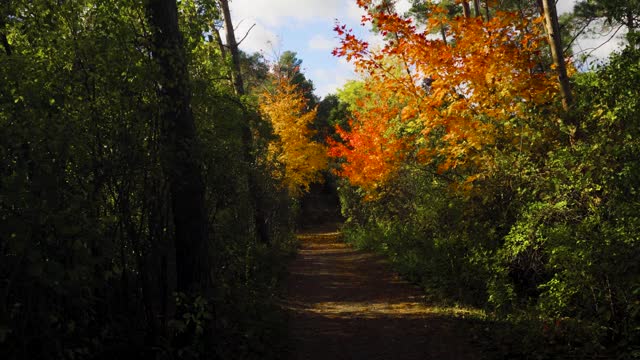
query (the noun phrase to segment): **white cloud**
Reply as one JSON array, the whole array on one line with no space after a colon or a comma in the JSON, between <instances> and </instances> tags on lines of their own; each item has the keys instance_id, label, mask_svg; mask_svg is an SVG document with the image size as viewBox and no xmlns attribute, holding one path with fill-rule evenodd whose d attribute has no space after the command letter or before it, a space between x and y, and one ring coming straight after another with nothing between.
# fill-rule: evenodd
<instances>
[{"instance_id":1,"label":"white cloud","mask_svg":"<svg viewBox=\"0 0 640 360\"><path fill-rule=\"evenodd\" d=\"M369 45L369 49L375 50L379 50L382 49L385 44L385 41L383 36L377 33L376 33L371 32L366 35L366 39L365 40Z\"/></svg>"},{"instance_id":2,"label":"white cloud","mask_svg":"<svg viewBox=\"0 0 640 360\"><path fill-rule=\"evenodd\" d=\"M577 0L561 0L556 2L556 5L557 13L561 15L567 12L572 12L575 4Z\"/></svg>"},{"instance_id":3,"label":"white cloud","mask_svg":"<svg viewBox=\"0 0 640 360\"><path fill-rule=\"evenodd\" d=\"M411 7L411 1L407 0L398 0L395 5L396 11L397 13L402 15L403 14L407 12Z\"/></svg>"},{"instance_id":4,"label":"white cloud","mask_svg":"<svg viewBox=\"0 0 640 360\"><path fill-rule=\"evenodd\" d=\"M353 22L359 24L361 20L362 16L366 14L366 11L359 7L355 1L349 1L347 6L346 13L348 19Z\"/></svg>"},{"instance_id":5,"label":"white cloud","mask_svg":"<svg viewBox=\"0 0 640 360\"><path fill-rule=\"evenodd\" d=\"M281 26L291 20L300 22L318 19L333 19L343 15L346 4L345 0L234 0L230 3L233 18L238 19L254 19L258 18L269 26Z\"/></svg>"},{"instance_id":6,"label":"white cloud","mask_svg":"<svg viewBox=\"0 0 640 360\"><path fill-rule=\"evenodd\" d=\"M250 23L245 21L235 29L235 35L238 41L242 40L246 36L240 45L240 48L249 53L258 52L263 52L270 53L274 49L279 49L281 41L275 32L267 28L258 22L252 22ZM220 30L223 40L227 34L224 28Z\"/></svg>"},{"instance_id":7,"label":"white cloud","mask_svg":"<svg viewBox=\"0 0 640 360\"><path fill-rule=\"evenodd\" d=\"M579 37L573 47L574 52L578 58L582 55L589 55L592 60L603 60L608 58L611 53L624 47L626 42L625 37L627 31L626 27L611 27L605 24L604 20L599 20L592 24L587 34Z\"/></svg>"},{"instance_id":8,"label":"white cloud","mask_svg":"<svg viewBox=\"0 0 640 360\"><path fill-rule=\"evenodd\" d=\"M338 41L335 39L330 39L325 36L320 34L315 34L308 42L308 48L315 50L331 50L338 45Z\"/></svg>"},{"instance_id":9,"label":"white cloud","mask_svg":"<svg viewBox=\"0 0 640 360\"><path fill-rule=\"evenodd\" d=\"M353 70L353 66L344 60L341 57L337 62L336 66L329 68L314 69L310 74L313 79L316 86L316 94L322 97L332 93L335 93L337 89L341 87L348 81L358 77Z\"/></svg>"}]
</instances>

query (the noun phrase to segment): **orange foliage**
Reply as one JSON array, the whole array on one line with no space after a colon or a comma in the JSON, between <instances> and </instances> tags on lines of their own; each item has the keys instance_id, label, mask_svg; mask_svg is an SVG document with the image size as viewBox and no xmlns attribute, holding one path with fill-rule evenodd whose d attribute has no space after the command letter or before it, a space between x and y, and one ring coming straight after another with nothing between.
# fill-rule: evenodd
<instances>
[{"instance_id":1,"label":"orange foliage","mask_svg":"<svg viewBox=\"0 0 640 360\"><path fill-rule=\"evenodd\" d=\"M343 57L355 64L356 68L367 76L367 87L380 99L394 99L392 108L384 108L390 101L382 102L374 111L356 112L351 133L339 132L345 141L345 145L333 143L332 156L345 157L342 172L354 184L370 188L389 177L405 157L401 152L408 150L418 154L421 162L437 162L440 173L464 166L475 170L470 179L479 178L492 167L492 156L488 150L498 144L515 144L528 130L522 122L529 119L529 112L534 107L550 102L557 92L556 83L547 73L538 70L541 50L545 43L539 18L523 18L517 13L497 12L489 22L477 17L471 18L457 17L450 19L435 5L431 10L431 16L425 31L419 31L410 19L378 9L371 11L372 0L357 0L358 5L368 11L368 15L363 17L363 23L374 22L386 39L382 49L372 50L367 43L357 38L343 26L336 26L336 31L341 37L341 47L334 49L334 55ZM447 42L429 35L436 29L444 25L447 30ZM390 134L388 129L395 129L395 134ZM519 122L518 126L513 125L516 118Z\"/></svg>"},{"instance_id":2,"label":"orange foliage","mask_svg":"<svg viewBox=\"0 0 640 360\"><path fill-rule=\"evenodd\" d=\"M379 185L385 182L395 171L404 158L406 146L403 138L394 133L391 120L395 116L391 113L398 108L391 106L380 99L364 98L359 100L359 110L354 112L354 116L357 121L350 121L351 132L337 127L336 132L344 141L338 142L328 138L330 148L329 155L335 157L343 158L347 161L342 167L340 175L347 177L352 184L369 189L374 189ZM384 114L379 112L384 110Z\"/></svg>"}]
</instances>

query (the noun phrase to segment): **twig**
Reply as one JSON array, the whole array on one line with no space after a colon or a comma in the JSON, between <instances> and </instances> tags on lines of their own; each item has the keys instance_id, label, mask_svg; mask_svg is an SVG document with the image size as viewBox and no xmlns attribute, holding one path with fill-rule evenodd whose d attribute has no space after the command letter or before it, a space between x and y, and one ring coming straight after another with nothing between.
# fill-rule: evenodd
<instances>
[{"instance_id":1,"label":"twig","mask_svg":"<svg viewBox=\"0 0 640 360\"><path fill-rule=\"evenodd\" d=\"M586 51L587 50L592 50L586 55L589 56L594 52L606 44L614 38L617 34L619 30L623 27L624 27L624 23L623 25L620 25L615 31L608 39L598 46L594 48L588 49L581 51L582 52Z\"/></svg>"},{"instance_id":2,"label":"twig","mask_svg":"<svg viewBox=\"0 0 640 360\"><path fill-rule=\"evenodd\" d=\"M593 21L593 19L589 19L587 22L576 34L569 42L563 51L563 53L565 53L570 49L572 45L577 39L580 35L582 35L587 28Z\"/></svg>"},{"instance_id":3,"label":"twig","mask_svg":"<svg viewBox=\"0 0 640 360\"><path fill-rule=\"evenodd\" d=\"M245 39L246 39L250 32L256 25L255 22L247 31L246 33L241 40L237 42L238 47Z\"/></svg>"},{"instance_id":4,"label":"twig","mask_svg":"<svg viewBox=\"0 0 640 360\"><path fill-rule=\"evenodd\" d=\"M235 26L233 30L235 31L239 28L242 23L243 23L244 19L240 20L236 26Z\"/></svg>"}]
</instances>

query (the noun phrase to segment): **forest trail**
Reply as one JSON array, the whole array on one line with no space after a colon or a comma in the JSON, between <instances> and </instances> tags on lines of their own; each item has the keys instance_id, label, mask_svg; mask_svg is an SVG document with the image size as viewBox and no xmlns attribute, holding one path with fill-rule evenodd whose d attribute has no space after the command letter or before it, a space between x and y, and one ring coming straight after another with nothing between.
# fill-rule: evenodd
<instances>
[{"instance_id":1,"label":"forest trail","mask_svg":"<svg viewBox=\"0 0 640 360\"><path fill-rule=\"evenodd\" d=\"M291 263L287 289L288 294L290 359L310 360L317 359L331 360L336 359L408 359L479 359L480 355L467 341L472 338L464 319L453 316L444 316L442 311L428 306L419 290L391 271L388 264L380 257L363 251L355 250L342 242L337 230L299 234L301 245L297 258Z\"/></svg>"}]
</instances>

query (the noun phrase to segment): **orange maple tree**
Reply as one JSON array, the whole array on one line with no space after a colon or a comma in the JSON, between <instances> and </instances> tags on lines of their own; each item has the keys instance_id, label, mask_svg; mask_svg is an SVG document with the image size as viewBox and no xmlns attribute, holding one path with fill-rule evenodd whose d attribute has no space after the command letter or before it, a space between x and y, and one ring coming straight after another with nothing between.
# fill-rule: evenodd
<instances>
[{"instance_id":1,"label":"orange maple tree","mask_svg":"<svg viewBox=\"0 0 640 360\"><path fill-rule=\"evenodd\" d=\"M338 171L340 175L348 178L353 185L372 190L383 184L394 174L405 159L408 149L408 143L411 135L404 130L398 121L404 106L397 102L389 88L376 82L377 78L368 78L364 83L364 87L351 107L353 117L349 122L349 131L339 127L335 128L342 141L327 139L329 147L329 155L338 158L343 158L347 161Z\"/></svg>"},{"instance_id":2,"label":"orange maple tree","mask_svg":"<svg viewBox=\"0 0 640 360\"><path fill-rule=\"evenodd\" d=\"M488 22L480 17L448 17L443 9L434 5L430 8L430 16L424 30L419 30L413 21L387 9L385 4L374 6L373 0L357 0L358 5L368 12L362 19L363 24L374 23L385 40L381 48L375 50L341 24L334 29L341 38L341 46L334 50L334 55L344 57L365 75L368 90L379 99L394 99L392 107L387 106L391 101L383 101L372 111L355 112L350 133L339 129L343 143L333 142L330 155L344 158L341 173L356 185L372 188L392 175L401 166L397 163L406 157L400 152L412 151L424 163L436 162L440 172L462 167L473 168L467 179L469 183L486 175L492 167L491 150L497 146L520 145L529 132L527 122L533 121L529 113L532 108L549 103L557 92L556 83L548 73L540 70L544 35L540 17L526 17L519 13L497 11ZM432 32L446 28L445 39L433 37Z\"/></svg>"}]
</instances>

